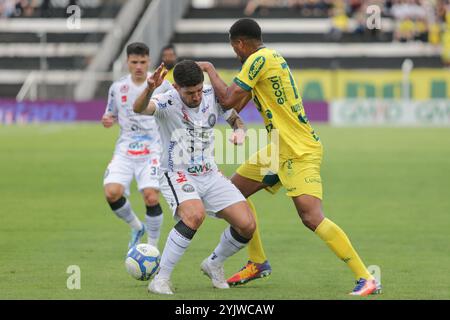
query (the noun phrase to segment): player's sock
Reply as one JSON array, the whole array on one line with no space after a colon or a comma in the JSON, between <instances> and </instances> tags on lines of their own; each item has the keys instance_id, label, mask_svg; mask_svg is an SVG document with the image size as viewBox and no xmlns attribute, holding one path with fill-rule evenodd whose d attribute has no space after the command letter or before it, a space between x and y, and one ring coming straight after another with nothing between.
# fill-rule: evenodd
<instances>
[{"instance_id":1,"label":"player's sock","mask_svg":"<svg viewBox=\"0 0 450 320\"><path fill-rule=\"evenodd\" d=\"M257 218L256 210L252 201L248 198L247 197L247 202L252 212L255 219L256 224L256 228L254 233L253 234L252 238L248 244L248 248L249 260L256 263L264 263L267 259L262 244L260 236Z\"/></svg>"},{"instance_id":2,"label":"player's sock","mask_svg":"<svg viewBox=\"0 0 450 320\"><path fill-rule=\"evenodd\" d=\"M130 203L126 198L122 196L120 199L113 203L109 203L109 204L111 208L118 217L126 222L135 230L141 230L142 228L142 224L141 222L133 211Z\"/></svg>"},{"instance_id":3,"label":"player's sock","mask_svg":"<svg viewBox=\"0 0 450 320\"><path fill-rule=\"evenodd\" d=\"M220 241L218 245L213 252L208 258L209 261L216 264L223 264L226 259L234 254L247 245L250 239L245 238L238 233L235 229L231 227L226 228L222 234Z\"/></svg>"},{"instance_id":4,"label":"player's sock","mask_svg":"<svg viewBox=\"0 0 450 320\"><path fill-rule=\"evenodd\" d=\"M166 244L161 257L160 264L160 269L157 276L161 278L170 279L171 274L175 266L178 262L190 244L192 239L196 232L196 231L187 226L183 221L179 221L170 232L167 239Z\"/></svg>"},{"instance_id":5,"label":"player's sock","mask_svg":"<svg viewBox=\"0 0 450 320\"><path fill-rule=\"evenodd\" d=\"M330 220L325 218L316 229L315 232L330 248L339 258L345 262L354 273L357 280L361 278L367 279L371 279L372 277L353 247L350 241L342 229Z\"/></svg>"},{"instance_id":6,"label":"player's sock","mask_svg":"<svg viewBox=\"0 0 450 320\"><path fill-rule=\"evenodd\" d=\"M152 245L157 247L160 235L160 231L163 220L163 212L160 204L153 206L146 206L146 214L145 221L147 230L148 238L148 244Z\"/></svg>"}]
</instances>

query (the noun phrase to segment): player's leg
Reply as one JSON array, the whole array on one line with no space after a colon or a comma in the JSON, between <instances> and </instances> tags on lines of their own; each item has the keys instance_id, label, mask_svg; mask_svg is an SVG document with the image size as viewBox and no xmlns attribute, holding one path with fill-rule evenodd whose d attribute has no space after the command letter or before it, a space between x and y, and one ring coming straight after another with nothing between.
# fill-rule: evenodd
<instances>
[{"instance_id":1,"label":"player's leg","mask_svg":"<svg viewBox=\"0 0 450 320\"><path fill-rule=\"evenodd\" d=\"M157 248L160 235L160 231L162 226L163 220L163 212L159 202L159 190L152 188L146 188L142 190L144 202L146 206L146 211L145 222L148 238L148 244L153 245Z\"/></svg>"},{"instance_id":2,"label":"player's leg","mask_svg":"<svg viewBox=\"0 0 450 320\"><path fill-rule=\"evenodd\" d=\"M231 225L224 230L221 236L219 243L214 250L211 255L204 260L201 265L201 269L212 281L213 285L217 288L225 289L229 287L224 275L223 265L225 260L236 253L247 245L254 232L256 225L253 215L244 197L232 183L220 173L215 173L210 175L202 185L209 185L202 194L203 203L207 212L225 220Z\"/></svg>"},{"instance_id":3,"label":"player's leg","mask_svg":"<svg viewBox=\"0 0 450 320\"><path fill-rule=\"evenodd\" d=\"M127 223L132 229L130 242L129 243L129 247L135 245L144 234L145 230L144 226L133 211L130 203L125 196L128 194L128 189L133 176L133 169L131 164L115 156L106 170L104 180L104 191L106 199L112 210L116 215L118 217Z\"/></svg>"},{"instance_id":4,"label":"player's leg","mask_svg":"<svg viewBox=\"0 0 450 320\"><path fill-rule=\"evenodd\" d=\"M158 145L151 149L155 151L155 155L147 161L139 162L136 166L135 171L135 175L139 190L140 190L143 197L146 208L145 225L147 230L148 240L149 244L157 247L160 235L160 231L163 221L163 212L159 202L159 192L160 184L159 180L160 176L159 167L159 155L156 150L158 150Z\"/></svg>"},{"instance_id":5,"label":"player's leg","mask_svg":"<svg viewBox=\"0 0 450 320\"><path fill-rule=\"evenodd\" d=\"M265 189L271 193L276 193L281 186L281 184L277 174L274 174L268 169L272 167L270 164L271 158L271 151L270 144L254 154L242 165L236 171L231 180L247 199L248 204L257 222L256 209L249 197L260 190ZM231 285L245 284L249 281L267 276L271 274L271 268L264 251L260 235L258 225L248 246L249 259L246 265L228 279L228 283ZM272 166L278 168L278 163Z\"/></svg>"},{"instance_id":6,"label":"player's leg","mask_svg":"<svg viewBox=\"0 0 450 320\"><path fill-rule=\"evenodd\" d=\"M357 290L357 294L364 294L370 291L374 292L374 280L361 260L344 231L331 221L325 217L322 208L322 184L320 174L320 170L322 155L321 151L316 154L309 154L304 156L300 159L289 159L283 162L280 167L279 175L284 187L288 190L287 195L292 198L300 218L305 226L316 233L329 247L337 256L345 262L354 273L358 282L361 278L364 284Z\"/></svg>"},{"instance_id":7,"label":"player's leg","mask_svg":"<svg viewBox=\"0 0 450 320\"><path fill-rule=\"evenodd\" d=\"M196 189L194 183L190 181L188 177L181 173L166 173L160 180L160 185L161 191L172 210L175 217L178 221L169 233L164 249L161 256L159 271L149 285L149 291L161 294L173 294L170 284L170 278L174 268L190 244L197 230L202 223L205 217L205 210Z\"/></svg>"},{"instance_id":8,"label":"player's leg","mask_svg":"<svg viewBox=\"0 0 450 320\"><path fill-rule=\"evenodd\" d=\"M293 198L298 213L304 225L316 233L341 260L344 261L353 272L357 281L357 285L351 294L358 295L367 295L373 293L378 289L375 280L366 267L351 243L345 232L337 225L330 220L324 217L320 199L313 196L304 194Z\"/></svg>"},{"instance_id":9,"label":"player's leg","mask_svg":"<svg viewBox=\"0 0 450 320\"><path fill-rule=\"evenodd\" d=\"M235 173L231 179L232 183L239 189L246 199L249 207L255 219L256 227L252 238L248 244L248 262L241 270L231 276L227 281L231 285L235 285L244 284L252 280L262 278L270 275L272 270L266 256L262 243L257 221L258 220L255 206L249 197L260 190L270 188L269 184L247 178L242 176L238 173Z\"/></svg>"}]
</instances>

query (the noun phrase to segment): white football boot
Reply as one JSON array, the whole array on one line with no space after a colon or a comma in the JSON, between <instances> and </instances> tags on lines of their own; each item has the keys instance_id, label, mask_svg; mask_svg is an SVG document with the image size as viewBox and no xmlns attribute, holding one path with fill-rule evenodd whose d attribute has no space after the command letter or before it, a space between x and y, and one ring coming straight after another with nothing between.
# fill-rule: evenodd
<instances>
[{"instance_id":1,"label":"white football boot","mask_svg":"<svg viewBox=\"0 0 450 320\"><path fill-rule=\"evenodd\" d=\"M209 262L208 258L206 258L201 264L201 271L212 280L212 283L214 287L221 289L227 289L230 287L229 286L225 278L224 273L223 265L218 265Z\"/></svg>"},{"instance_id":2,"label":"white football boot","mask_svg":"<svg viewBox=\"0 0 450 320\"><path fill-rule=\"evenodd\" d=\"M171 284L169 279L159 278L156 275L153 280L150 282L148 287L148 291L157 294L161 294L172 295L174 294L171 288Z\"/></svg>"}]
</instances>

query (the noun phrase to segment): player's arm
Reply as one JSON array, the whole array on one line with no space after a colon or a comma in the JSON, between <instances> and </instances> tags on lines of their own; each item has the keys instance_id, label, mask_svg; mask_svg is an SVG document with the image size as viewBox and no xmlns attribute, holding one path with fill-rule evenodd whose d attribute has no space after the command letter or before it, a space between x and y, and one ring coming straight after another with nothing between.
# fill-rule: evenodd
<instances>
[{"instance_id":1,"label":"player's arm","mask_svg":"<svg viewBox=\"0 0 450 320\"><path fill-rule=\"evenodd\" d=\"M227 119L226 120L231 127L233 128L233 132L229 139L232 143L236 145L240 145L244 142L246 135L246 128L244 123L242 119L239 115L236 110L232 109L231 113Z\"/></svg>"},{"instance_id":2,"label":"player's arm","mask_svg":"<svg viewBox=\"0 0 450 320\"><path fill-rule=\"evenodd\" d=\"M156 106L150 99L152 95L156 88L157 88L163 83L165 75L167 74L167 70L162 70L165 68L163 62L147 80L147 87L135 101L133 105L133 109L135 113L150 115L153 115L156 109Z\"/></svg>"},{"instance_id":3,"label":"player's arm","mask_svg":"<svg viewBox=\"0 0 450 320\"><path fill-rule=\"evenodd\" d=\"M219 99L220 103L224 109L229 109L234 108L238 113L246 106L248 102L252 97L251 90L247 91L238 86L237 84L233 83L228 87L226 84L220 77L214 66L209 62L198 62L198 64L204 72L207 72L216 95Z\"/></svg>"},{"instance_id":4,"label":"player's arm","mask_svg":"<svg viewBox=\"0 0 450 320\"><path fill-rule=\"evenodd\" d=\"M108 100L105 112L101 120L102 125L106 128L108 128L112 127L117 120L118 110L115 101L114 90L115 84L113 83L109 89L108 96Z\"/></svg>"}]
</instances>

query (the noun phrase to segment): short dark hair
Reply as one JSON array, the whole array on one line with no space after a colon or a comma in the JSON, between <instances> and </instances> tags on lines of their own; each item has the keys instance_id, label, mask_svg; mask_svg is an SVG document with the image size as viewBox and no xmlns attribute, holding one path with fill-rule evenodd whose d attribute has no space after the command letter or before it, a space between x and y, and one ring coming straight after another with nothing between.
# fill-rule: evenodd
<instances>
[{"instance_id":1,"label":"short dark hair","mask_svg":"<svg viewBox=\"0 0 450 320\"><path fill-rule=\"evenodd\" d=\"M127 56L134 55L144 55L148 56L149 54L149 47L145 44L141 42L136 42L129 44L126 49L127 53Z\"/></svg>"},{"instance_id":2,"label":"short dark hair","mask_svg":"<svg viewBox=\"0 0 450 320\"><path fill-rule=\"evenodd\" d=\"M242 18L237 21L230 27L229 32L230 39L234 40L241 37L244 38L257 40L262 41L262 35L261 28L255 20L248 18Z\"/></svg>"},{"instance_id":3,"label":"short dark hair","mask_svg":"<svg viewBox=\"0 0 450 320\"><path fill-rule=\"evenodd\" d=\"M203 72L196 62L192 60L183 60L175 65L173 73L174 80L177 85L181 87L189 87L198 85L204 81L204 77Z\"/></svg>"},{"instance_id":4,"label":"short dark hair","mask_svg":"<svg viewBox=\"0 0 450 320\"><path fill-rule=\"evenodd\" d=\"M161 49L161 53L167 50L173 50L176 55L176 53L175 46L173 44L169 44L165 46Z\"/></svg>"}]
</instances>

